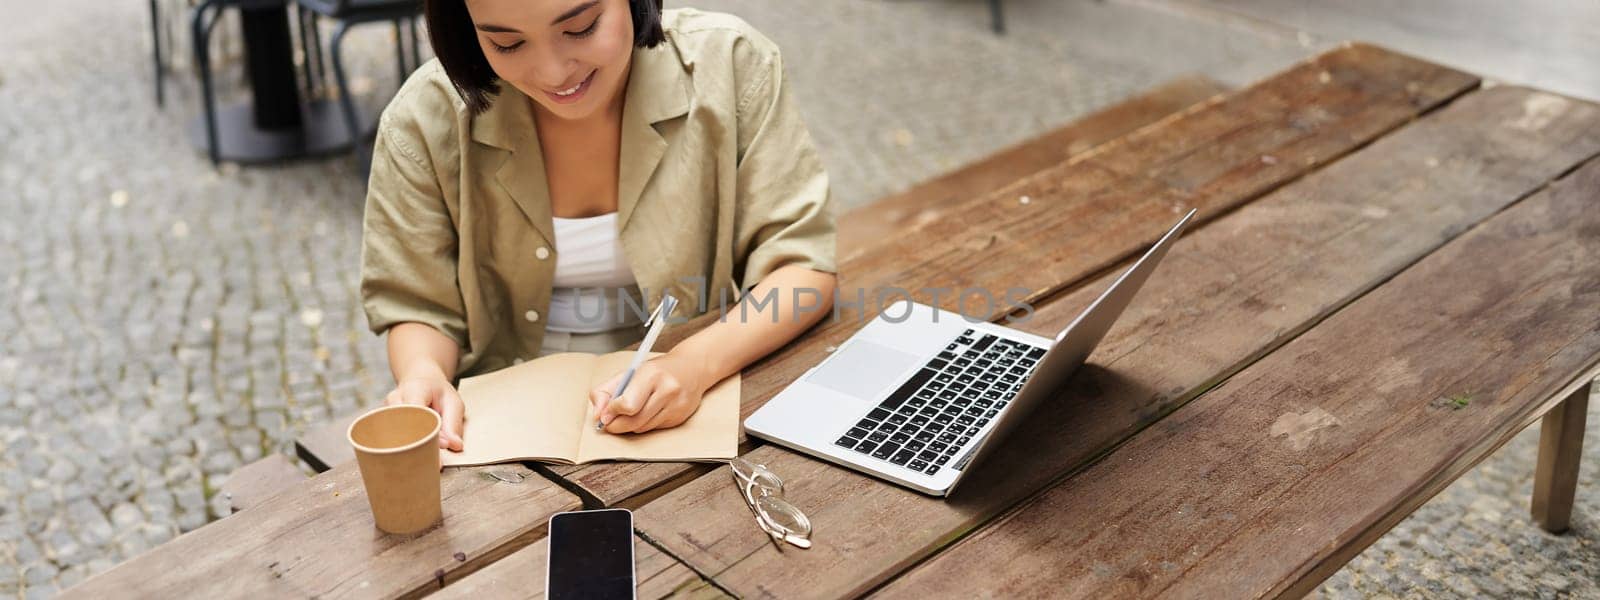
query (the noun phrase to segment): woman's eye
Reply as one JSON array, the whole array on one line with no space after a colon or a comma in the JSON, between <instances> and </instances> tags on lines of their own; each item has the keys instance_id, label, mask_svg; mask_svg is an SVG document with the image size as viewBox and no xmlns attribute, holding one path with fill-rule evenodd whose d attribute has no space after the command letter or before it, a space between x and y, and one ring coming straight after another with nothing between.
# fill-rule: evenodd
<instances>
[{"instance_id":1,"label":"woman's eye","mask_svg":"<svg viewBox=\"0 0 1600 600\"><path fill-rule=\"evenodd\" d=\"M502 45L496 42L490 41L490 44L494 47L497 52L506 53L513 52L524 44L524 41L518 41L509 45Z\"/></svg>"},{"instance_id":2,"label":"woman's eye","mask_svg":"<svg viewBox=\"0 0 1600 600\"><path fill-rule=\"evenodd\" d=\"M597 27L599 19L597 16L596 19L587 27L580 31L570 31L564 33L567 35L574 38L584 38L593 34Z\"/></svg>"}]
</instances>

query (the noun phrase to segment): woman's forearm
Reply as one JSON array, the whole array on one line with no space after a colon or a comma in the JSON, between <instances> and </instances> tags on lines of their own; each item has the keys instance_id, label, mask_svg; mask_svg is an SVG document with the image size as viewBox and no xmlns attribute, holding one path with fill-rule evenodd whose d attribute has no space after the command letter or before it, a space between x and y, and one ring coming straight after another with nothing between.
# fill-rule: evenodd
<instances>
[{"instance_id":1,"label":"woman's forearm","mask_svg":"<svg viewBox=\"0 0 1600 600\"><path fill-rule=\"evenodd\" d=\"M398 386L384 399L387 405L410 404L430 407L440 415L442 428L439 437L439 447L461 452L463 445L462 430L464 407L452 384L460 350L456 342L432 327L421 323L409 322L396 325L388 329L387 342L391 369Z\"/></svg>"},{"instance_id":2,"label":"woman's forearm","mask_svg":"<svg viewBox=\"0 0 1600 600\"><path fill-rule=\"evenodd\" d=\"M460 351L456 342L432 327L421 323L401 323L389 329L387 340L387 347L392 374L398 383L412 377L440 376L447 381L453 381Z\"/></svg>"},{"instance_id":3,"label":"woman's forearm","mask_svg":"<svg viewBox=\"0 0 1600 600\"><path fill-rule=\"evenodd\" d=\"M716 382L739 371L744 367L789 342L831 312L837 277L832 273L821 272L798 266L784 266L770 273L755 286L747 297L729 310L726 316L678 344L672 351L700 358L709 382ZM774 292L776 301L766 302Z\"/></svg>"}]
</instances>

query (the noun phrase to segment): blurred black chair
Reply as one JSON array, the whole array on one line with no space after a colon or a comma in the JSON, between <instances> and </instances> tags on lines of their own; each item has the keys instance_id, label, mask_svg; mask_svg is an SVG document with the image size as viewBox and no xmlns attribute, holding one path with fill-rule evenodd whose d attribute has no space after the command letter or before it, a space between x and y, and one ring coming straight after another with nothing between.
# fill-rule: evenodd
<instances>
[{"instance_id":1,"label":"blurred black chair","mask_svg":"<svg viewBox=\"0 0 1600 600\"><path fill-rule=\"evenodd\" d=\"M320 79L324 71L316 17L320 15L338 19L340 23L332 41L332 57L343 119L352 135L352 146L359 159L362 153L363 140L341 58L341 44L344 35L352 25L369 22L392 21L396 29L399 72L402 79L421 61L414 19L421 9L418 0L306 0L299 3L300 36L305 58L304 66L308 93L314 91L313 70ZM293 0L203 0L194 7L191 24L196 67L201 85L207 151L213 165L221 164L216 100L212 81L209 43L212 32L226 8L252 9L285 7ZM404 21L411 25L412 67L407 68L401 26ZM158 77L158 103L161 96L161 85ZM158 72L162 68L158 60Z\"/></svg>"},{"instance_id":2,"label":"blurred black chair","mask_svg":"<svg viewBox=\"0 0 1600 600\"><path fill-rule=\"evenodd\" d=\"M308 39L306 53L307 80L309 87L311 66L315 63L321 79L322 50L316 24L317 17L327 17L338 22L329 46L336 89L346 125L354 141L352 145L359 162L363 157L364 136L351 92L342 53L342 41L353 26L368 23L391 22L395 27L398 76L402 84L411 71L420 66L420 52L416 22L421 9L420 0L297 0L302 12L302 28L302 40ZM408 29L411 48L411 65L407 64L403 28ZM311 57L315 45L315 61ZM304 35L308 28L311 32L310 36Z\"/></svg>"},{"instance_id":3,"label":"blurred black chair","mask_svg":"<svg viewBox=\"0 0 1600 600\"><path fill-rule=\"evenodd\" d=\"M991 16L991 22L993 30L996 34L1004 34L1005 31L1002 10L1002 0L989 0L989 5Z\"/></svg>"},{"instance_id":4,"label":"blurred black chair","mask_svg":"<svg viewBox=\"0 0 1600 600\"><path fill-rule=\"evenodd\" d=\"M191 23L191 32L195 57L195 67L200 79L207 140L207 151L213 166L219 165L221 161L218 139L216 108L211 76L209 43L212 30L221 19L222 11L227 8L271 7L284 5L287 0L204 0L193 8ZM160 87L158 76L158 96Z\"/></svg>"}]
</instances>

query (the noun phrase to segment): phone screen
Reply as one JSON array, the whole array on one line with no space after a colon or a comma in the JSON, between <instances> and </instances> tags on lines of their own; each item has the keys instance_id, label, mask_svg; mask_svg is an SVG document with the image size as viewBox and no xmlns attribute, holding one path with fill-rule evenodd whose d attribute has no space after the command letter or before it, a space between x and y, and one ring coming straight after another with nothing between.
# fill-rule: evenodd
<instances>
[{"instance_id":1,"label":"phone screen","mask_svg":"<svg viewBox=\"0 0 1600 600\"><path fill-rule=\"evenodd\" d=\"M552 600L569 599L634 599L634 569L632 519L631 513L624 508L560 513L551 518L549 526L549 545L546 596Z\"/></svg>"}]
</instances>

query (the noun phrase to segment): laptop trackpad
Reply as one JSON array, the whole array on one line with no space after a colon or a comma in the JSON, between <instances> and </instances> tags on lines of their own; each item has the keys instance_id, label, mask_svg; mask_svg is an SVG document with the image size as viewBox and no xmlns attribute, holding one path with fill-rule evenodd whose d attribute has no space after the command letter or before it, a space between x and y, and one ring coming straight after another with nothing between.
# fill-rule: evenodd
<instances>
[{"instance_id":1,"label":"laptop trackpad","mask_svg":"<svg viewBox=\"0 0 1600 600\"><path fill-rule=\"evenodd\" d=\"M905 370L921 361L918 356L865 340L858 340L841 349L821 367L805 380L811 383L864 400L873 400Z\"/></svg>"}]
</instances>

